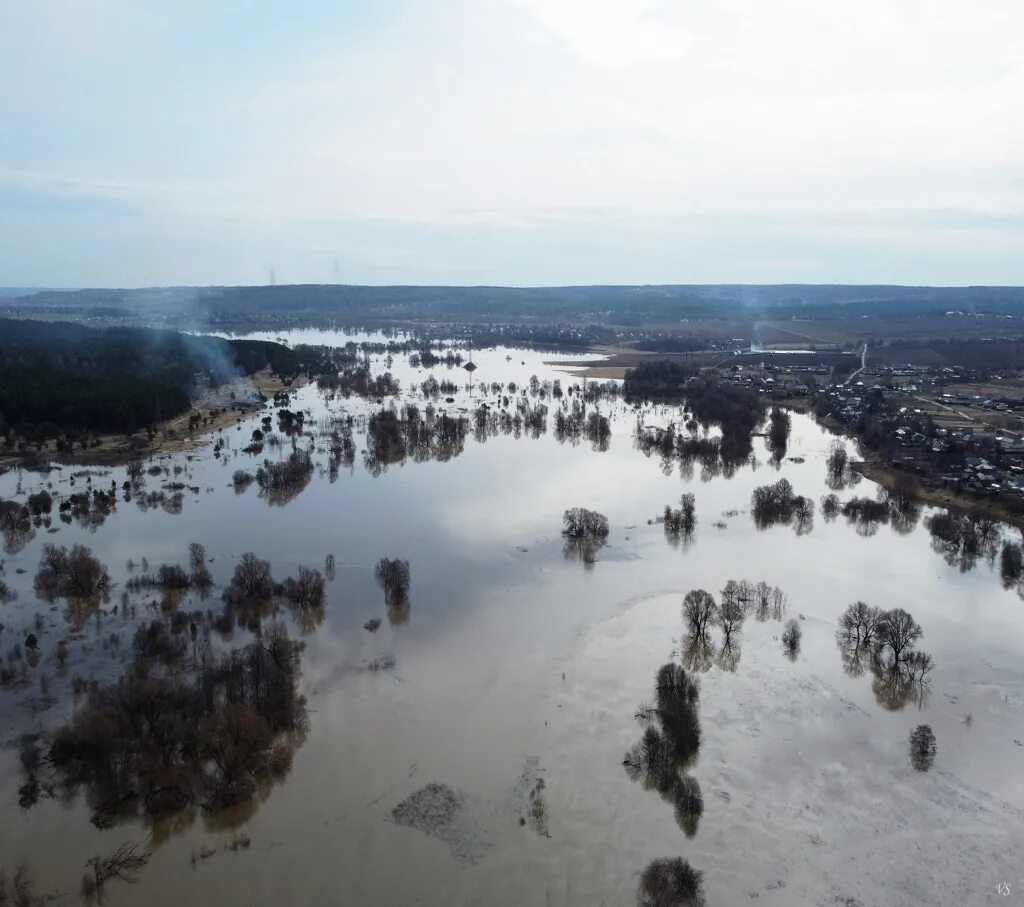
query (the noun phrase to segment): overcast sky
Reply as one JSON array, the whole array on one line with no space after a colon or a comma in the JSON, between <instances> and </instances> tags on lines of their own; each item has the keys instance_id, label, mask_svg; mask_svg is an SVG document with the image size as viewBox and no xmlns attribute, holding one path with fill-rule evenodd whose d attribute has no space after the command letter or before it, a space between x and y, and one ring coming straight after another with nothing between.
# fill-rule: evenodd
<instances>
[{"instance_id":1,"label":"overcast sky","mask_svg":"<svg viewBox=\"0 0 1024 907\"><path fill-rule=\"evenodd\" d=\"M378 0L271 3L195 0L4 0L0 10L0 285L83 286L268 283L272 270L278 282L514 284L744 282L1024 283L1024 1L1015 0Z\"/></svg>"}]
</instances>

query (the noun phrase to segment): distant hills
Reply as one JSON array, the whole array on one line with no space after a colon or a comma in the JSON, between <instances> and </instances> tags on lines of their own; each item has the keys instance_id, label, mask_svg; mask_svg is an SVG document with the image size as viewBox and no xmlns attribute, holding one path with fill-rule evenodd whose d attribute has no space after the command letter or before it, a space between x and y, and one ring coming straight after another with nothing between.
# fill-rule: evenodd
<instances>
[{"instance_id":1,"label":"distant hills","mask_svg":"<svg viewBox=\"0 0 1024 907\"><path fill-rule=\"evenodd\" d=\"M704 285L573 286L561 287L488 287L309 285L238 287L176 287L132 289L47 290L29 293L0 290L0 303L9 315L70 315L205 325L260 319L302 322L485 321L590 322L627 325L652 324L690 319L806 318L811 319L885 318L943 314L948 311L1024 316L1024 287L918 287L875 285Z\"/></svg>"}]
</instances>

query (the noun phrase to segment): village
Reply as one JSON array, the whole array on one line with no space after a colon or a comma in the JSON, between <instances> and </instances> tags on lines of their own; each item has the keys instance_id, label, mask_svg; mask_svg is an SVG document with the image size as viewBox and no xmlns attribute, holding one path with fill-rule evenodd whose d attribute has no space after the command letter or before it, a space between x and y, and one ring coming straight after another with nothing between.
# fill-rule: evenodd
<instances>
[{"instance_id":1,"label":"village","mask_svg":"<svg viewBox=\"0 0 1024 907\"><path fill-rule=\"evenodd\" d=\"M988 371L958 366L930 367L911 364L867 366L844 377L831 364L807 362L805 356L799 364L781 364L777 361L730 366L716 369L721 379L754 389L785 405L812 411L820 419L857 438L864 455L893 474L910 473L924 490L942 490L971 499L993 501L1011 513L1024 512L1024 378L1020 373L993 375Z\"/></svg>"}]
</instances>

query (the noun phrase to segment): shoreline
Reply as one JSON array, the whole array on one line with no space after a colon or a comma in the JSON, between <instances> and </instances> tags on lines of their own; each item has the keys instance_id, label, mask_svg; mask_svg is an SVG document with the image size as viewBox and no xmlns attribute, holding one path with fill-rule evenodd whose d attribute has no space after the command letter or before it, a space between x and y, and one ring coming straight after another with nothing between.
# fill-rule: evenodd
<instances>
[{"instance_id":1,"label":"shoreline","mask_svg":"<svg viewBox=\"0 0 1024 907\"><path fill-rule=\"evenodd\" d=\"M892 489L900 477L909 476L918 481L916 497L920 503L928 506L945 509L967 515L982 516L999 521L1024 532L1024 514L1018 514L1011 511L999 500L977 498L952 490L941 488L928 488L920 483L920 477L912 473L890 467L878 458L850 462L850 468L863 477L888 490Z\"/></svg>"}]
</instances>

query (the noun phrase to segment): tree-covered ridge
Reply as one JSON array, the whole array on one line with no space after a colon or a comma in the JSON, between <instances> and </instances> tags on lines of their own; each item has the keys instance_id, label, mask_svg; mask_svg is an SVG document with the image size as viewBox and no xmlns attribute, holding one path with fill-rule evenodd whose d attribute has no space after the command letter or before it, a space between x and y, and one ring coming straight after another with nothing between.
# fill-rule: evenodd
<instances>
[{"instance_id":1,"label":"tree-covered ridge","mask_svg":"<svg viewBox=\"0 0 1024 907\"><path fill-rule=\"evenodd\" d=\"M940 315L951 309L982 313L1019 315L1024 309L1024 289L1017 287L939 287L820 285L676 285L524 287L476 286L363 286L334 284L233 287L170 287L135 289L89 289L73 291L44 291L8 301L15 308L43 308L55 314L90 311L116 317L175 318L177 323L214 324L272 316L301 322L426 320L556 322L629 325L658 324L686 319L787 318L889 318Z\"/></svg>"},{"instance_id":2,"label":"tree-covered ridge","mask_svg":"<svg viewBox=\"0 0 1024 907\"><path fill-rule=\"evenodd\" d=\"M0 319L0 430L40 436L89 432L130 433L189 410L194 389L200 384L222 384L242 374L251 374L269 366L278 374L291 377L321 356L311 348L290 349L280 344L261 341L233 340L138 328L115 328L99 330L76 324Z\"/></svg>"}]
</instances>

